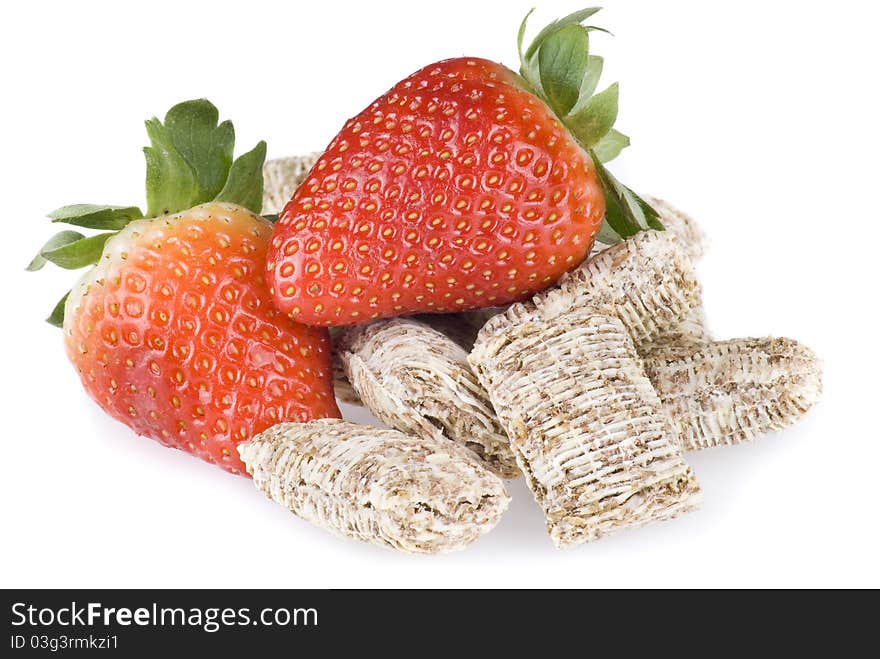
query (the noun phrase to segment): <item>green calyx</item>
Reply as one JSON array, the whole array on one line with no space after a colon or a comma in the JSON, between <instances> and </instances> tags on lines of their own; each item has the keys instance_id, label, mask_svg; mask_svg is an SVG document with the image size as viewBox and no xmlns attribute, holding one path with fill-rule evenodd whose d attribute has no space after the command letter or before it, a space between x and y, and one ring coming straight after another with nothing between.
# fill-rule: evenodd
<instances>
[{"instance_id":1,"label":"green calyx","mask_svg":"<svg viewBox=\"0 0 880 659\"><path fill-rule=\"evenodd\" d=\"M146 121L146 127L151 145L144 148L147 167L146 192L149 217L178 212L212 200L236 203L257 213L261 211L263 184L262 167L266 152L266 144L262 141L252 150L233 161L233 151L235 138L233 125L228 120L218 124L219 116L217 108L205 99L183 102L171 108L166 115L164 124L155 118Z\"/></svg>"},{"instance_id":2,"label":"green calyx","mask_svg":"<svg viewBox=\"0 0 880 659\"><path fill-rule=\"evenodd\" d=\"M135 206L76 204L59 208L48 215L51 221L104 232L88 236L69 230L61 231L48 240L27 267L29 271L39 270L49 262L66 269L77 269L94 265L100 258L106 241L134 220L176 213L210 201L219 201L237 204L257 213L261 212L263 189L262 169L266 154L266 143L262 140L250 151L233 160L235 136L231 121L219 122L219 112L214 105L204 98L177 104L168 111L163 122L155 117L145 122L150 146L145 147L147 214ZM54 326L62 327L67 293L55 307L47 321Z\"/></svg>"},{"instance_id":3,"label":"green calyx","mask_svg":"<svg viewBox=\"0 0 880 659\"><path fill-rule=\"evenodd\" d=\"M663 230L658 213L638 195L615 179L605 166L631 144L629 137L613 128L618 114L619 89L617 82L597 94L604 63L602 58L590 54L589 43L591 32L608 32L597 26L582 24L598 12L601 8L588 8L573 13L548 25L540 31L529 46L523 51L523 43L530 11L521 23L518 35L518 49L520 57L520 74L532 89L553 111L575 139L591 156L606 197L606 216L598 237L599 242L612 244L646 229Z\"/></svg>"}]
</instances>

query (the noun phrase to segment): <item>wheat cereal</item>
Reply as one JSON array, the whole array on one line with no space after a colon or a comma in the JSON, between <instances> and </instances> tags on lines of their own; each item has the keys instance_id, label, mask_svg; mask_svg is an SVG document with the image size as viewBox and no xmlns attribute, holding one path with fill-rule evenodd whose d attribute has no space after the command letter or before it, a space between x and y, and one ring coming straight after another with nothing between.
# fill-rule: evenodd
<instances>
[{"instance_id":1,"label":"wheat cereal","mask_svg":"<svg viewBox=\"0 0 880 659\"><path fill-rule=\"evenodd\" d=\"M808 348L791 339L774 338L724 341L707 344L667 346L650 352L644 359L646 371L659 395L672 426L685 450L691 451L752 441L762 436L789 426L798 420L817 402L822 390L821 366L815 354Z\"/></svg>"},{"instance_id":2,"label":"wheat cereal","mask_svg":"<svg viewBox=\"0 0 880 659\"><path fill-rule=\"evenodd\" d=\"M675 235L678 239L679 243L693 261L698 261L704 256L707 244L705 234L693 218L663 199L652 197L647 197L647 201L658 211L660 221L663 225L665 230Z\"/></svg>"},{"instance_id":3,"label":"wheat cereal","mask_svg":"<svg viewBox=\"0 0 880 659\"><path fill-rule=\"evenodd\" d=\"M272 427L237 447L257 487L273 500L303 518L337 534L382 546L420 555L460 550L494 527L510 503L502 480L487 470L469 450L446 440L409 436L398 431L359 425L336 419L324 419L303 423L285 423Z\"/></svg>"},{"instance_id":4,"label":"wheat cereal","mask_svg":"<svg viewBox=\"0 0 880 659\"><path fill-rule=\"evenodd\" d=\"M611 312L582 306L546 319L537 314L521 318L504 314L490 320L479 335L469 359L489 395L532 492L544 511L550 536L559 548L593 540L620 529L675 517L698 507L702 497L695 476L684 460L624 322Z\"/></svg>"},{"instance_id":5,"label":"wheat cereal","mask_svg":"<svg viewBox=\"0 0 880 659\"><path fill-rule=\"evenodd\" d=\"M263 173L264 181L262 214L275 214L280 213L295 191L303 181L321 154L316 152L306 155L271 160L264 162Z\"/></svg>"},{"instance_id":6,"label":"wheat cereal","mask_svg":"<svg viewBox=\"0 0 880 659\"><path fill-rule=\"evenodd\" d=\"M666 233L676 236L675 246L693 264L704 256L706 248L705 235L693 219L664 200L653 197L647 197L647 201L657 210ZM638 345L640 352L645 353L655 348L669 345L703 343L710 341L711 337L706 327L706 322L701 300L698 300L680 323L667 326L658 334L652 337L648 343ZM596 242L591 255L591 259L610 248L611 246Z\"/></svg>"},{"instance_id":7,"label":"wheat cereal","mask_svg":"<svg viewBox=\"0 0 880 659\"><path fill-rule=\"evenodd\" d=\"M413 318L394 318L348 328L338 340L337 349L348 379L359 398L376 417L393 428L422 437L454 441L476 452L493 471L506 478L516 477L519 473L506 436L499 423L486 393L469 366L466 352L445 334Z\"/></svg>"},{"instance_id":8,"label":"wheat cereal","mask_svg":"<svg viewBox=\"0 0 880 659\"><path fill-rule=\"evenodd\" d=\"M643 356L660 349L668 347L703 345L712 342L712 336L708 329L703 306L699 303L691 309L685 317L678 323L666 329L652 338L650 342L638 346L639 352Z\"/></svg>"},{"instance_id":9,"label":"wheat cereal","mask_svg":"<svg viewBox=\"0 0 880 659\"><path fill-rule=\"evenodd\" d=\"M695 275L692 261L681 248L675 235L669 232L647 231L638 234L601 252L562 278L557 285L538 294L529 300L511 305L505 312L490 319L482 331L496 322L506 323L536 317L546 321L574 310L589 307L610 307L621 320L637 347L645 346L677 327L701 302L701 289Z\"/></svg>"},{"instance_id":10,"label":"wheat cereal","mask_svg":"<svg viewBox=\"0 0 880 659\"><path fill-rule=\"evenodd\" d=\"M332 346L331 364L334 392L336 399L340 402L356 406L362 406L360 399L346 376L344 366L340 357L338 343L341 336L344 331L345 327L331 327L329 330Z\"/></svg>"}]
</instances>

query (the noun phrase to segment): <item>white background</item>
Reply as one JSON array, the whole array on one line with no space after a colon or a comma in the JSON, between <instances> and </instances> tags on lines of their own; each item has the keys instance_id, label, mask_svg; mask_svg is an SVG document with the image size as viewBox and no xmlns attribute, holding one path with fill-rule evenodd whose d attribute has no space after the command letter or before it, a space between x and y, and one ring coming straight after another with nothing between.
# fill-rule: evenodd
<instances>
[{"instance_id":1,"label":"white background","mask_svg":"<svg viewBox=\"0 0 880 659\"><path fill-rule=\"evenodd\" d=\"M606 56L606 81L621 81L620 128L633 137L633 147L612 167L620 178L642 191L666 197L695 216L711 238L711 249L701 266L710 323L719 338L786 334L813 346L826 361L824 400L799 426L760 443L690 456L706 495L701 512L561 553L552 547L537 507L522 482L512 484L513 505L496 530L462 553L432 558L409 557L334 537L267 501L249 482L140 437L108 418L87 398L63 353L60 332L41 321L72 280L72 273L48 267L38 274L24 273L24 266L53 229L43 215L57 206L78 202L143 204L143 120L184 99L207 96L235 123L241 151L267 138L270 158L323 148L343 122L400 78L433 60L468 54L516 64L515 32L532 0L413 2L152 2L13 3L5 8L0 47L4 85L0 127L4 233L2 242L2 440L0 586L191 587L537 586L879 586L877 372L878 207L878 11L872 2L610 2L595 20L618 35L593 39L594 51ZM580 7L575 0L539 2L533 28Z\"/></svg>"}]
</instances>

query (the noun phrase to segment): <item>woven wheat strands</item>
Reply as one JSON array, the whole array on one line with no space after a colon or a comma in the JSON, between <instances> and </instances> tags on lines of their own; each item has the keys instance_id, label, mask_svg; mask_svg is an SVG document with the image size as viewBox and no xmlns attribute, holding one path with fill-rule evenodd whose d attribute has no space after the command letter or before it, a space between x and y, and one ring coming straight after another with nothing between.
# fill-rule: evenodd
<instances>
[{"instance_id":1,"label":"woven wheat strands","mask_svg":"<svg viewBox=\"0 0 880 659\"><path fill-rule=\"evenodd\" d=\"M465 351L470 351L479 330L487 319L500 312L500 309L494 309L446 314L420 314L409 318L424 324L448 337ZM364 405L348 378L337 343L344 328L330 328L334 346L332 362L335 397L341 402L351 405ZM416 333L411 338L412 342L407 348L415 354L422 349L418 343L429 338L430 342L425 349L434 342L433 335L422 333Z\"/></svg>"},{"instance_id":2,"label":"woven wheat strands","mask_svg":"<svg viewBox=\"0 0 880 659\"><path fill-rule=\"evenodd\" d=\"M531 300L513 305L504 313L512 321L533 316L549 319L573 310L590 306L611 308L620 319L638 347L650 344L658 337L674 329L701 301L701 290L693 269L693 262L680 247L674 234L667 232L645 231L601 252L562 278L556 286L534 296Z\"/></svg>"},{"instance_id":3,"label":"woven wheat strands","mask_svg":"<svg viewBox=\"0 0 880 659\"><path fill-rule=\"evenodd\" d=\"M666 231L675 235L688 256L693 261L697 261L704 256L707 244L705 235L694 219L665 200L654 197L648 197L647 200L658 212L660 220Z\"/></svg>"},{"instance_id":4,"label":"woven wheat strands","mask_svg":"<svg viewBox=\"0 0 880 659\"><path fill-rule=\"evenodd\" d=\"M675 247L689 260L695 264L706 252L706 240L703 232L694 219L662 199L647 196L648 201L658 212L661 222L665 228L665 233L676 236ZM670 345L704 343L710 341L711 337L707 329L705 315L700 298L679 324L668 327L652 338L649 343L638 345L640 352L645 353L657 347ZM597 242L591 254L592 258L610 247Z\"/></svg>"},{"instance_id":5,"label":"woven wheat strands","mask_svg":"<svg viewBox=\"0 0 880 659\"><path fill-rule=\"evenodd\" d=\"M306 155L270 160L264 163L263 174L264 180L262 213L267 214L274 214L279 213L290 199L296 189L303 181L319 157L321 153L313 153Z\"/></svg>"},{"instance_id":6,"label":"woven wheat strands","mask_svg":"<svg viewBox=\"0 0 880 659\"><path fill-rule=\"evenodd\" d=\"M376 417L393 428L421 437L450 440L467 447L479 455L490 469L503 477L512 478L519 474L515 459L485 391L470 368L465 351L446 335L413 318L395 318L353 327L345 331L336 346L347 377L360 399Z\"/></svg>"},{"instance_id":7,"label":"woven wheat strands","mask_svg":"<svg viewBox=\"0 0 880 659\"><path fill-rule=\"evenodd\" d=\"M699 486L673 437L656 393L648 380L627 329L617 315L582 307L547 320L536 316L519 319L504 314L490 320L480 333L469 359L492 400L527 482L544 512L551 537L557 546L563 547L596 539L621 528L637 527L653 521L669 519L698 507L701 497Z\"/></svg>"},{"instance_id":8,"label":"woven wheat strands","mask_svg":"<svg viewBox=\"0 0 880 659\"><path fill-rule=\"evenodd\" d=\"M303 518L337 534L410 553L427 554L460 550L494 527L510 502L502 481L486 469L470 451L447 440L411 437L400 432L355 424L336 419L323 419L303 424L288 423L275 426L237 447L257 487L271 499Z\"/></svg>"},{"instance_id":9,"label":"woven wheat strands","mask_svg":"<svg viewBox=\"0 0 880 659\"><path fill-rule=\"evenodd\" d=\"M663 406L684 449L689 451L753 441L766 434L788 427L798 420L817 402L822 390L821 365L812 350L792 340L781 339L745 339L698 345L667 346L650 352L644 360L646 370L662 401Z\"/></svg>"},{"instance_id":10,"label":"woven wheat strands","mask_svg":"<svg viewBox=\"0 0 880 659\"><path fill-rule=\"evenodd\" d=\"M701 303L693 307L681 321L657 334L648 342L638 346L640 355L645 355L657 350L668 347L673 348L678 347L703 345L712 342L712 336L708 329L704 308Z\"/></svg>"},{"instance_id":11,"label":"woven wheat strands","mask_svg":"<svg viewBox=\"0 0 880 659\"><path fill-rule=\"evenodd\" d=\"M345 373L345 369L340 355L339 346L339 340L345 330L345 327L332 327L329 328L333 350L331 361L332 372L334 391L335 396L338 401L347 404L360 406L362 403L358 395L353 388Z\"/></svg>"}]
</instances>

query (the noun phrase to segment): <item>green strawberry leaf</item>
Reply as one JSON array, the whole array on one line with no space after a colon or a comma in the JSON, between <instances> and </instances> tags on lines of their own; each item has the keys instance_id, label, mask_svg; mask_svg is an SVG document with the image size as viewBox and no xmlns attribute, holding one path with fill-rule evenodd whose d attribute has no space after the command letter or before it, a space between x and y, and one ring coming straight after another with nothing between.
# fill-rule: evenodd
<instances>
[{"instance_id":1,"label":"green strawberry leaf","mask_svg":"<svg viewBox=\"0 0 880 659\"><path fill-rule=\"evenodd\" d=\"M84 235L78 232L70 230L66 230L58 233L51 237L43 246L27 267L26 271L37 271L43 268L48 261L43 252L50 252L61 247L82 239Z\"/></svg>"},{"instance_id":2,"label":"green strawberry leaf","mask_svg":"<svg viewBox=\"0 0 880 659\"><path fill-rule=\"evenodd\" d=\"M619 85L615 83L606 90L590 98L577 113L568 115L563 121L584 149L590 149L601 141L611 130L616 120L618 112Z\"/></svg>"},{"instance_id":3,"label":"green strawberry leaf","mask_svg":"<svg viewBox=\"0 0 880 659\"><path fill-rule=\"evenodd\" d=\"M177 104L167 112L164 124L172 145L188 164L195 175L199 193L199 199L206 201L215 197L222 189L232 165L235 136L233 125L228 120L218 124L219 113L216 107L206 99L198 99Z\"/></svg>"},{"instance_id":4,"label":"green strawberry leaf","mask_svg":"<svg viewBox=\"0 0 880 659\"><path fill-rule=\"evenodd\" d=\"M606 191L606 213L603 224L603 228L599 231L603 236L601 241L607 244L614 244L619 241L639 233L641 230L636 221L629 217L625 208L625 203L608 191ZM615 236L619 236L618 240L608 240L609 236Z\"/></svg>"},{"instance_id":5,"label":"green strawberry leaf","mask_svg":"<svg viewBox=\"0 0 880 659\"><path fill-rule=\"evenodd\" d=\"M595 92L597 88L603 71L604 61L603 57L590 55L587 64L581 83L578 95L578 99L574 106L568 113L573 115L579 113Z\"/></svg>"},{"instance_id":6,"label":"green strawberry leaf","mask_svg":"<svg viewBox=\"0 0 880 659\"><path fill-rule=\"evenodd\" d=\"M546 95L544 92L540 78L538 59L537 53L521 67L521 74L526 81L532 86L530 90L541 99L545 99Z\"/></svg>"},{"instance_id":7,"label":"green strawberry leaf","mask_svg":"<svg viewBox=\"0 0 880 659\"><path fill-rule=\"evenodd\" d=\"M606 207L605 223L609 226L604 232L600 229L601 243L613 244L607 240L615 234L624 239L642 231L651 229L660 230L665 229L659 219L659 214L644 200L633 191L618 181L604 166L597 155L590 151L598 177L605 193Z\"/></svg>"},{"instance_id":8,"label":"green strawberry leaf","mask_svg":"<svg viewBox=\"0 0 880 659\"><path fill-rule=\"evenodd\" d=\"M267 147L265 141L260 141L253 150L242 155L233 163L224 187L214 200L238 204L258 214L262 208L263 186L263 165L265 160Z\"/></svg>"},{"instance_id":9,"label":"green strawberry leaf","mask_svg":"<svg viewBox=\"0 0 880 659\"><path fill-rule=\"evenodd\" d=\"M65 269L77 269L97 263L101 256L106 241L116 233L108 232L88 237L82 237L54 248L41 250L40 256L56 265Z\"/></svg>"},{"instance_id":10,"label":"green strawberry leaf","mask_svg":"<svg viewBox=\"0 0 880 659\"><path fill-rule=\"evenodd\" d=\"M62 207L51 212L47 215L52 221L99 230L120 230L133 220L144 218L143 214L139 208L132 206L95 205L91 204L75 204Z\"/></svg>"},{"instance_id":11,"label":"green strawberry leaf","mask_svg":"<svg viewBox=\"0 0 880 659\"><path fill-rule=\"evenodd\" d=\"M542 85L539 69L539 58L542 47L559 31L574 26L578 27L586 33L593 30L606 31L594 26L586 26L580 27L580 23L598 12L601 8L588 8L573 13L548 25L538 33L526 51L523 53L522 45L526 30L528 20L534 10L530 10L521 23L519 28L517 42L521 68L520 73L540 97L549 102ZM568 103L562 103L563 107Z\"/></svg>"},{"instance_id":12,"label":"green strawberry leaf","mask_svg":"<svg viewBox=\"0 0 880 659\"><path fill-rule=\"evenodd\" d=\"M604 28L596 26L591 25L582 26L589 32L594 31L602 32L610 36L614 36L614 34L608 30Z\"/></svg>"},{"instance_id":13,"label":"green strawberry leaf","mask_svg":"<svg viewBox=\"0 0 880 659\"><path fill-rule=\"evenodd\" d=\"M265 145L252 151L233 162L234 128L228 120L218 124L219 111L205 98L181 103L171 108L166 115L164 124L155 118L145 122L151 145L144 149L147 165L147 186L148 215L152 217L181 211L214 199L237 203L252 209L261 206L262 171L254 169L257 163L261 169L265 154ZM259 185L260 199L255 196L257 173L260 179Z\"/></svg>"},{"instance_id":14,"label":"green strawberry leaf","mask_svg":"<svg viewBox=\"0 0 880 659\"><path fill-rule=\"evenodd\" d=\"M650 229L660 231L665 231L665 227L660 220L660 213L641 197L630 190L630 192L634 195L639 206L646 219L646 223Z\"/></svg>"},{"instance_id":15,"label":"green strawberry leaf","mask_svg":"<svg viewBox=\"0 0 880 659\"><path fill-rule=\"evenodd\" d=\"M630 146L631 142L629 137L613 128L609 133L604 136L593 148L593 151L602 163L607 163L615 159L626 148Z\"/></svg>"},{"instance_id":16,"label":"green strawberry leaf","mask_svg":"<svg viewBox=\"0 0 880 659\"><path fill-rule=\"evenodd\" d=\"M531 8L521 22L518 32L517 43L518 53L520 57L521 62L524 62L524 57L522 47L523 42L527 26L528 20L532 14L535 10L535 8Z\"/></svg>"},{"instance_id":17,"label":"green strawberry leaf","mask_svg":"<svg viewBox=\"0 0 880 659\"><path fill-rule=\"evenodd\" d=\"M541 46L547 38L555 32L567 26L580 24L601 10L601 8L587 8L572 13L567 16L548 25L539 32L525 53L525 59L530 59ZM520 29L524 36L526 20L524 20Z\"/></svg>"},{"instance_id":18,"label":"green strawberry leaf","mask_svg":"<svg viewBox=\"0 0 880 659\"><path fill-rule=\"evenodd\" d=\"M263 185L262 168L266 153L266 144L262 141L252 150L233 161L235 133L231 121L220 122L218 109L205 98L178 103L165 114L164 122L155 117L144 122L150 144L143 149L146 163L147 218L183 211L212 200L236 203L259 214L262 204ZM26 268L31 271L42 269L48 261L66 269L77 269L97 263L101 257L106 240L134 220L145 217L140 209L133 206L76 204L57 209L48 215L52 221L108 232L87 237L75 231L62 231L48 241ZM59 327L63 319L63 299L47 321Z\"/></svg>"},{"instance_id":19,"label":"green strawberry leaf","mask_svg":"<svg viewBox=\"0 0 880 659\"><path fill-rule=\"evenodd\" d=\"M167 130L158 119L154 118L145 123L151 146L144 148L147 170L146 180L147 212L149 218L176 212L195 206L199 203L200 193L196 174L183 156L177 151Z\"/></svg>"},{"instance_id":20,"label":"green strawberry leaf","mask_svg":"<svg viewBox=\"0 0 880 659\"><path fill-rule=\"evenodd\" d=\"M599 231L596 235L595 241L607 245L613 245L622 241L623 239L617 232L612 229L607 221L603 221Z\"/></svg>"},{"instance_id":21,"label":"green strawberry leaf","mask_svg":"<svg viewBox=\"0 0 880 659\"><path fill-rule=\"evenodd\" d=\"M46 320L49 324L59 328L63 327L63 325L65 314L65 305L70 294L70 290L58 302Z\"/></svg>"},{"instance_id":22,"label":"green strawberry leaf","mask_svg":"<svg viewBox=\"0 0 880 659\"><path fill-rule=\"evenodd\" d=\"M543 90L549 105L559 116L565 116L577 102L588 63L589 40L587 31L578 24L570 24L550 34L538 51L538 70Z\"/></svg>"}]
</instances>

